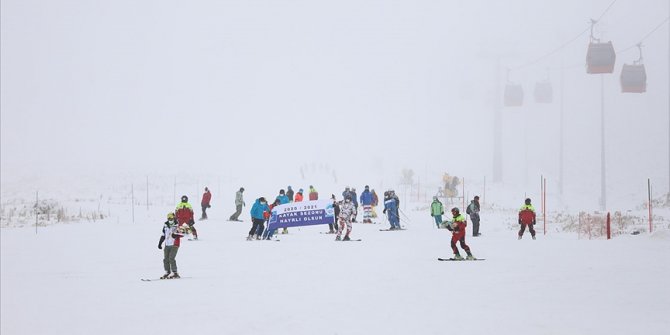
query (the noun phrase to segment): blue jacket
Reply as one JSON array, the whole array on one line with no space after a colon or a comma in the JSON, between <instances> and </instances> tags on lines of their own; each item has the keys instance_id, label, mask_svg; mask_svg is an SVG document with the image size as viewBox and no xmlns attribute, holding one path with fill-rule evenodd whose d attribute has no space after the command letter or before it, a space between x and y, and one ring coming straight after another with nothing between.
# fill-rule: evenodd
<instances>
[{"instance_id":1,"label":"blue jacket","mask_svg":"<svg viewBox=\"0 0 670 335\"><path fill-rule=\"evenodd\" d=\"M266 204L261 204L260 199L257 199L253 205L250 212L252 218L264 220L264 218L263 213L266 211L270 211L269 206Z\"/></svg>"},{"instance_id":2,"label":"blue jacket","mask_svg":"<svg viewBox=\"0 0 670 335\"><path fill-rule=\"evenodd\" d=\"M368 190L366 190L362 192L360 196L360 202L363 206L370 205L372 204L373 198L372 193Z\"/></svg>"},{"instance_id":3,"label":"blue jacket","mask_svg":"<svg viewBox=\"0 0 670 335\"><path fill-rule=\"evenodd\" d=\"M388 217L389 221L394 222L399 219L397 210L398 209L397 204L397 203L394 198L389 198L384 201L384 209Z\"/></svg>"},{"instance_id":4,"label":"blue jacket","mask_svg":"<svg viewBox=\"0 0 670 335\"><path fill-rule=\"evenodd\" d=\"M276 199L279 199L280 203L280 204L284 204L289 203L289 198L285 195L278 195Z\"/></svg>"}]
</instances>

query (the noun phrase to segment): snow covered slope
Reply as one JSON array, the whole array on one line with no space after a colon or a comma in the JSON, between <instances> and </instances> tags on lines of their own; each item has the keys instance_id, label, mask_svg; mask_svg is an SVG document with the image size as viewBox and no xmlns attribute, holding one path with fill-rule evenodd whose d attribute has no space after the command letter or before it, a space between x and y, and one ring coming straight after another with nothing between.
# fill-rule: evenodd
<instances>
[{"instance_id":1,"label":"snow covered slope","mask_svg":"<svg viewBox=\"0 0 670 335\"><path fill-rule=\"evenodd\" d=\"M224 221L225 214L212 211L210 220L197 222L201 241L184 241L176 260L183 279L143 282L140 278L156 278L162 274L162 251L156 247L164 215L155 211L132 223L112 219L39 228L6 228L1 230L1 334L161 334L172 333L217 334L664 334L670 326L670 287L666 284L670 274L670 241L666 230L654 235L623 235L611 240L578 240L576 235L567 233L540 234L534 242L528 234L520 242L502 214L482 213L482 237L466 239L475 256L487 259L480 262L437 262L436 257L451 257L448 231L435 229L427 212L407 212L406 232L379 232L386 224L355 224L352 236L363 242L335 242L333 235L321 234L327 227L294 228L278 242L244 241L250 226L247 207L243 216L248 222L236 223Z\"/></svg>"}]
</instances>

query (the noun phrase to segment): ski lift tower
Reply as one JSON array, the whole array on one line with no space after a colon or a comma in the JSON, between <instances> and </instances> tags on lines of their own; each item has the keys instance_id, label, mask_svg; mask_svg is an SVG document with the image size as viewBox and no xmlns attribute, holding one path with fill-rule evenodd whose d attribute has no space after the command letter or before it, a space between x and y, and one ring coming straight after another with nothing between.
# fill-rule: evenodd
<instances>
[{"instance_id":1,"label":"ski lift tower","mask_svg":"<svg viewBox=\"0 0 670 335\"><path fill-rule=\"evenodd\" d=\"M588 74L600 74L601 90L601 191L600 206L601 210L606 210L606 190L605 147L605 133L604 118L605 114L604 103L604 78L603 74L613 72L616 56L611 40L606 43L601 43L600 40L595 38L593 34L593 28L598 21L591 19L591 29L590 42L588 48L586 59L587 71Z\"/></svg>"}]
</instances>

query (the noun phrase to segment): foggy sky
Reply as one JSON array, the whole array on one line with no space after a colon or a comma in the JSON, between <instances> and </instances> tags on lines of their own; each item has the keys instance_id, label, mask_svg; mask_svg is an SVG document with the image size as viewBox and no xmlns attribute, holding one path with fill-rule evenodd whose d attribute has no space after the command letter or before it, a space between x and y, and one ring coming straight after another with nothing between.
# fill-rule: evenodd
<instances>
[{"instance_id":1,"label":"foggy sky","mask_svg":"<svg viewBox=\"0 0 670 335\"><path fill-rule=\"evenodd\" d=\"M304 164L326 164L338 172L340 181L361 182L397 176L401 168L412 168L425 177L438 179L443 171L475 179L492 176L494 109L501 102L507 67L514 69L543 55L587 29L589 18L597 18L612 1L243 1L62 1L2 0L1 43L1 176L3 182L34 176L71 176L103 173L221 174L245 180L268 180L285 185ZM560 69L564 65L565 154L565 180L569 189L599 194L600 158L600 77L584 73L588 33L549 58L509 74L509 80L524 85L526 100L522 108L502 108L503 175L505 182L528 185L543 173L555 184L558 177ZM621 95L618 79L622 64L638 59L635 49L617 55L615 72L605 77L607 165L610 192L640 192L639 188L630 189L652 177L665 192L668 184L668 23L643 42L648 93ZM596 28L596 37L613 41L616 51L634 44L669 15L668 0L619 1L613 5ZM554 87L554 104L540 105L531 101L534 83L549 77ZM495 82L498 61L500 82Z\"/></svg>"}]
</instances>

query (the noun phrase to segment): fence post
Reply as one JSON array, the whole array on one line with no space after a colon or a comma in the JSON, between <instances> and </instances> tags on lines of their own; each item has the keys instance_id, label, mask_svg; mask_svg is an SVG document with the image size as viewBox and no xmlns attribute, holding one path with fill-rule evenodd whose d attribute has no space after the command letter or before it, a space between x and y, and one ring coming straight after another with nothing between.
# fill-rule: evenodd
<instances>
[{"instance_id":1,"label":"fence post","mask_svg":"<svg viewBox=\"0 0 670 335\"><path fill-rule=\"evenodd\" d=\"M608 240L611 239L611 227L610 212L607 213L606 222L607 238Z\"/></svg>"}]
</instances>

